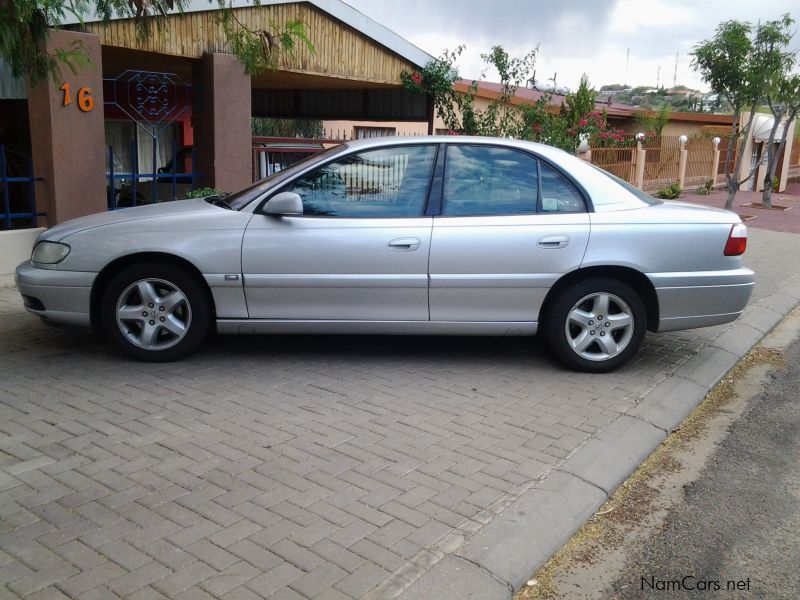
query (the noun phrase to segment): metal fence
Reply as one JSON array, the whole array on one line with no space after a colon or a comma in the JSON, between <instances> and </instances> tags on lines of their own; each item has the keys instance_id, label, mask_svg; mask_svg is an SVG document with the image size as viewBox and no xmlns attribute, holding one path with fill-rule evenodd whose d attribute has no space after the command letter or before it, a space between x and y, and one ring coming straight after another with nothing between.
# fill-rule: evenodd
<instances>
[{"instance_id":1,"label":"metal fence","mask_svg":"<svg viewBox=\"0 0 800 600\"><path fill-rule=\"evenodd\" d=\"M646 139L642 146L646 153L644 172L644 189L660 189L679 180L679 168L680 146L679 136L657 136Z\"/></svg>"},{"instance_id":2,"label":"metal fence","mask_svg":"<svg viewBox=\"0 0 800 600\"><path fill-rule=\"evenodd\" d=\"M684 187L698 186L703 184L711 178L711 173L714 163L714 145L712 140L707 138L690 138L686 144L687 154L687 160Z\"/></svg>"},{"instance_id":3,"label":"metal fence","mask_svg":"<svg viewBox=\"0 0 800 600\"><path fill-rule=\"evenodd\" d=\"M680 136L653 136L642 141L641 148L644 152L644 157L642 189L649 191L656 190L679 181L681 149ZM635 183L637 169L638 145L633 139L626 139L624 145L605 147L591 147L591 163L631 183ZM704 137L694 137L687 140L685 147L686 151L686 169L684 175L683 187L698 186L711 179L711 173L714 167L714 145L711 139Z\"/></svg>"},{"instance_id":4,"label":"metal fence","mask_svg":"<svg viewBox=\"0 0 800 600\"><path fill-rule=\"evenodd\" d=\"M185 197L188 192L195 189L198 174L194 170L195 159L193 146L179 149L173 144L172 159L164 166L156 169L156 172L142 173L138 171L139 159L137 141L132 139L126 155L130 157L128 169L121 168L121 163L118 159L113 146L107 146L108 159L107 164L107 202L109 210L140 205L169 201ZM187 171L186 164L192 166Z\"/></svg>"},{"instance_id":5,"label":"metal fence","mask_svg":"<svg viewBox=\"0 0 800 600\"><path fill-rule=\"evenodd\" d=\"M5 145L0 145L0 230L6 230L32 228L37 226L37 217L45 216L45 212L37 212L35 196L35 182L42 180L34 175L33 162L31 158L6 149Z\"/></svg>"},{"instance_id":6,"label":"metal fence","mask_svg":"<svg viewBox=\"0 0 800 600\"><path fill-rule=\"evenodd\" d=\"M591 149L591 163L597 166L628 182L633 182L635 170L635 146L628 146L626 147L599 147Z\"/></svg>"}]
</instances>

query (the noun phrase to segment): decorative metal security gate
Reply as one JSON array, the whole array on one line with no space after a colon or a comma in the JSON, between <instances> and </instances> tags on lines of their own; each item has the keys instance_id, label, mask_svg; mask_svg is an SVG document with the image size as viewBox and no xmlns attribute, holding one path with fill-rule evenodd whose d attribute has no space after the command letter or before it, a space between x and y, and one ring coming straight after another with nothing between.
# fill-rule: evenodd
<instances>
[{"instance_id":1,"label":"decorative metal security gate","mask_svg":"<svg viewBox=\"0 0 800 600\"><path fill-rule=\"evenodd\" d=\"M108 207L112 209L177 199L185 196L196 184L197 174L194 170L194 147L182 145L179 127L186 124L194 106L195 88L172 73L127 70L116 78L104 79L107 151Z\"/></svg>"}]
</instances>

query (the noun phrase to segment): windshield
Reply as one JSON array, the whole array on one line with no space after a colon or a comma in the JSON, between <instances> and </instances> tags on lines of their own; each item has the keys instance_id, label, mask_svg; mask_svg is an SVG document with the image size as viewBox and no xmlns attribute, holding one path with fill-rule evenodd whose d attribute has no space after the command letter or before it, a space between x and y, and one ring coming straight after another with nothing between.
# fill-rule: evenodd
<instances>
[{"instance_id":1,"label":"windshield","mask_svg":"<svg viewBox=\"0 0 800 600\"><path fill-rule=\"evenodd\" d=\"M306 168L311 161L323 160L341 152L347 147L343 144L340 144L324 151L320 153L313 154L304 158L285 169L267 177L246 188L225 197L224 200L225 204L234 210L240 210L259 197L270 187L287 179Z\"/></svg>"}]
</instances>

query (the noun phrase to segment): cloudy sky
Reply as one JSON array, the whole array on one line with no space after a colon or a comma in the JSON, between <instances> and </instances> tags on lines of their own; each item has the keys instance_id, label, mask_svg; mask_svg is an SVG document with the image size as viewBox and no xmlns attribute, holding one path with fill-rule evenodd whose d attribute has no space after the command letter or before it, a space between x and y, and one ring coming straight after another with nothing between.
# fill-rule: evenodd
<instances>
[{"instance_id":1,"label":"cloudy sky","mask_svg":"<svg viewBox=\"0 0 800 600\"><path fill-rule=\"evenodd\" d=\"M458 64L460 72L466 78L478 77L482 69L480 54L499 43L513 56L522 56L538 44L539 52L536 64L536 79L543 85L556 74L557 85L575 89L582 73L586 72L595 88L607 83L656 86L660 66L660 84L672 86L677 54L677 83L704 90L708 88L691 69L689 53L696 42L712 37L718 22L729 19L753 21L776 19L787 11L800 20L800 4L795 0L344 0L355 8L409 40L433 56L439 56L443 50L467 44ZM793 41L794 49L800 49L800 34ZM487 79L496 79L489 71Z\"/></svg>"}]
</instances>

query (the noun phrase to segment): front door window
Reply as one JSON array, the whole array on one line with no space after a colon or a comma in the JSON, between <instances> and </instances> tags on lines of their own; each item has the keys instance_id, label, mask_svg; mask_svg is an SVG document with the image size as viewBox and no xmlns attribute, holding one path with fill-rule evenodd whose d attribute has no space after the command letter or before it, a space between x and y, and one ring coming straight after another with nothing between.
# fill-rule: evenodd
<instances>
[{"instance_id":1,"label":"front door window","mask_svg":"<svg viewBox=\"0 0 800 600\"><path fill-rule=\"evenodd\" d=\"M282 189L299 194L303 201L304 215L355 218L385 218L416 217L422 215L436 153L435 145L403 146L361 152L330 163L303 176Z\"/></svg>"}]
</instances>

